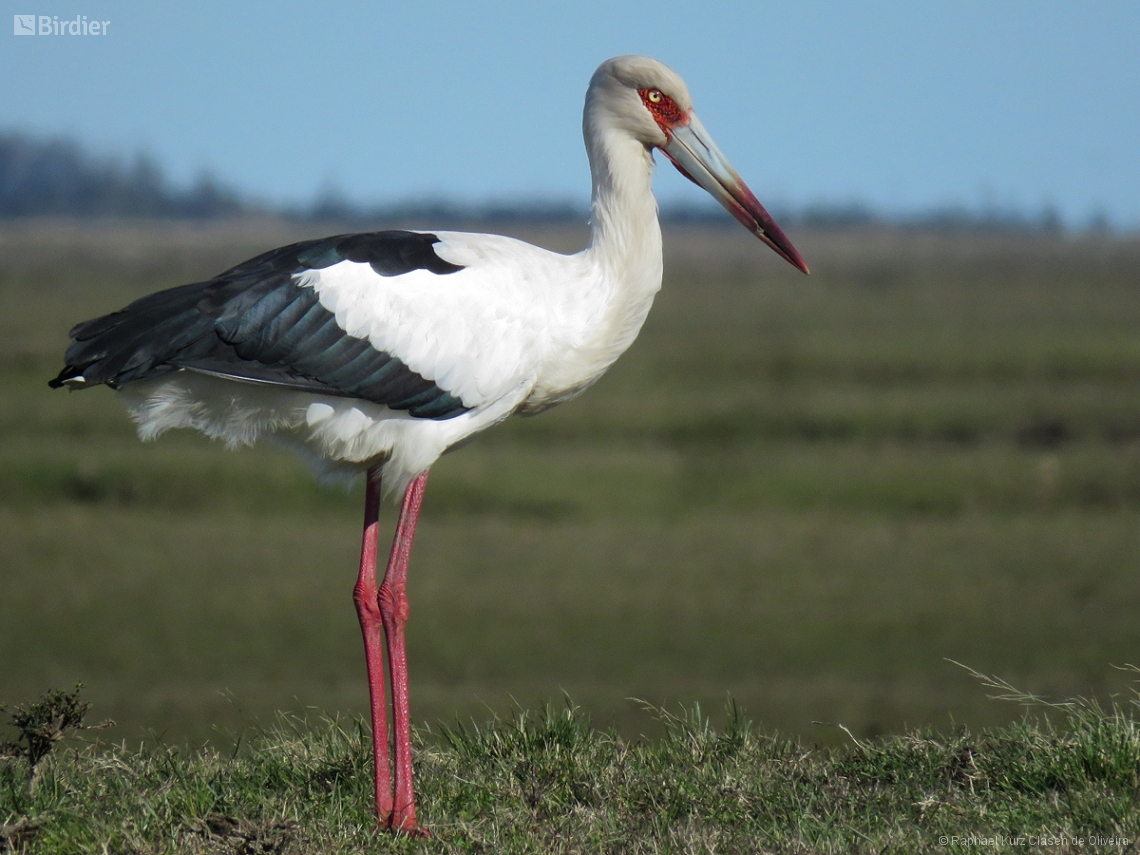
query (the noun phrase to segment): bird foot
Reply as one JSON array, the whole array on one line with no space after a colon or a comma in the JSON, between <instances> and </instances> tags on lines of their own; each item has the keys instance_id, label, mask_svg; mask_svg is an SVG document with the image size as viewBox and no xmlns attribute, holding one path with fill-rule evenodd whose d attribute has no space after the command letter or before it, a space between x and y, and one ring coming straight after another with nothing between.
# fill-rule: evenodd
<instances>
[{"instance_id":1,"label":"bird foot","mask_svg":"<svg viewBox=\"0 0 1140 855\"><path fill-rule=\"evenodd\" d=\"M424 827L416 824L415 820L410 818L406 818L398 824L394 817L387 823L383 826L398 836L406 836L417 839L427 839L432 837L431 833Z\"/></svg>"}]
</instances>

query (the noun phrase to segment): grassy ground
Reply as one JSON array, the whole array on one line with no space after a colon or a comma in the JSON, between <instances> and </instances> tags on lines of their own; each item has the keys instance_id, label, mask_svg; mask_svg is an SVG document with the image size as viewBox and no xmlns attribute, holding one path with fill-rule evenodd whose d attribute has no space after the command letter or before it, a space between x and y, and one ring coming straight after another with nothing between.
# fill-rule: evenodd
<instances>
[{"instance_id":1,"label":"grassy ground","mask_svg":"<svg viewBox=\"0 0 1140 855\"><path fill-rule=\"evenodd\" d=\"M94 747L44 754L49 736L31 708L21 711L26 738L0 764L0 847L33 855L112 852L231 855L386 852L587 853L791 853L966 852L1133 853L1139 850L1140 806L1136 796L1140 735L1134 703L1103 710L1091 702L1074 702L1051 708L1053 722L1040 715L1003 728L941 735L926 731L849 743L841 748L813 748L756 730L734 713L719 731L695 709L681 715L650 711L664 726L661 739L633 741L594 729L585 714L570 707L516 713L478 727L460 725L423 734L416 753L420 815L433 834L427 841L375 832L370 806L369 738L362 724L284 718L234 751L188 750L163 745ZM80 706L58 694L50 710L75 725ZM45 748L29 752L37 735Z\"/></svg>"},{"instance_id":2,"label":"grassy ground","mask_svg":"<svg viewBox=\"0 0 1140 855\"><path fill-rule=\"evenodd\" d=\"M761 727L816 743L842 743L841 723L860 739L910 727L1003 726L1017 710L993 703L947 656L1045 695L1107 697L1125 684L1111 665L1138 660L1140 593L1140 242L1129 240L843 233L793 236L814 269L805 279L739 230L667 233L667 282L641 338L609 375L582 397L538 418L506 423L433 469L410 581L413 716L423 723L535 706L566 691L602 727L614 726L626 739L662 730L633 698L719 710L730 693ZM300 463L269 448L232 454L195 436L170 436L144 447L106 389L72 395L48 391L71 325L150 291L203 277L301 233L267 222L234 226L6 226L0 237L0 699L17 700L82 680L99 710L120 723L108 736L136 744L144 732L218 743L283 709L364 712L366 699L351 590L359 534L360 492L317 487ZM531 236L567 249L581 234Z\"/></svg>"}]
</instances>

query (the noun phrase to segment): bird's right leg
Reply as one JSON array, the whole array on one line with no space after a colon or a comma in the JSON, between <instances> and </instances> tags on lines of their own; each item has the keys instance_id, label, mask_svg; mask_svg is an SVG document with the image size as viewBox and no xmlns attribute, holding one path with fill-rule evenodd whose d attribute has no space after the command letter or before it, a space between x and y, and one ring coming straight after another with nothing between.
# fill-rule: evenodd
<instances>
[{"instance_id":1,"label":"bird's right leg","mask_svg":"<svg viewBox=\"0 0 1140 855\"><path fill-rule=\"evenodd\" d=\"M394 797L391 827L396 831L422 837L430 836L426 830L418 826L412 778L411 734L406 653L405 628L408 617L408 603L406 595L406 582L411 549L428 475L425 471L412 480L405 492L385 576L379 590L380 611L384 622L393 700L394 738Z\"/></svg>"},{"instance_id":2,"label":"bird's right leg","mask_svg":"<svg viewBox=\"0 0 1140 855\"><path fill-rule=\"evenodd\" d=\"M365 514L359 575L354 590L354 600L363 634L369 686L374 762L375 805L379 825L386 827L391 821L394 797L389 759L389 739L385 685L383 627L379 604L376 571L379 519L381 499L381 474L378 466L368 470L366 481Z\"/></svg>"}]
</instances>

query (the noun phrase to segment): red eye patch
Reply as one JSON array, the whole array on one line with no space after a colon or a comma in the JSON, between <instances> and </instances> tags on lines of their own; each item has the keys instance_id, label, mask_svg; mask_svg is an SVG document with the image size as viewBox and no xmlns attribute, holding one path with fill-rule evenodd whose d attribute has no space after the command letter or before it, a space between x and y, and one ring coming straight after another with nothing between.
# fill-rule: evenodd
<instances>
[{"instance_id":1,"label":"red eye patch","mask_svg":"<svg viewBox=\"0 0 1140 855\"><path fill-rule=\"evenodd\" d=\"M662 128L667 128L687 123L687 116L670 97L656 89L639 89L638 92L644 104Z\"/></svg>"}]
</instances>

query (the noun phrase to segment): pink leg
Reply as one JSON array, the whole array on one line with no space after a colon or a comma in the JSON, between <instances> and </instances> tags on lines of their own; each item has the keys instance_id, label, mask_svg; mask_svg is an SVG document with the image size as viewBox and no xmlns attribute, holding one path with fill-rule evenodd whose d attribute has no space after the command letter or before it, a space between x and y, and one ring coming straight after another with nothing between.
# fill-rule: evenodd
<instances>
[{"instance_id":1,"label":"pink leg","mask_svg":"<svg viewBox=\"0 0 1140 855\"><path fill-rule=\"evenodd\" d=\"M384 628L392 686L393 704L395 765L395 789L391 827L397 831L426 833L417 827L412 778L411 735L405 638L405 627L408 616L408 604L406 596L406 579L412 543L425 488L428 472L423 472L412 481L405 492L385 576L379 590L379 606Z\"/></svg>"},{"instance_id":2,"label":"pink leg","mask_svg":"<svg viewBox=\"0 0 1140 855\"><path fill-rule=\"evenodd\" d=\"M376 568L381 490L380 467L374 467L367 472L363 538L359 575L354 590L354 599L364 639L370 698L374 764L375 808L379 824L386 827L390 822L393 808L393 794L389 764L389 737L386 710L384 663L382 652L382 620L376 580Z\"/></svg>"}]
</instances>

